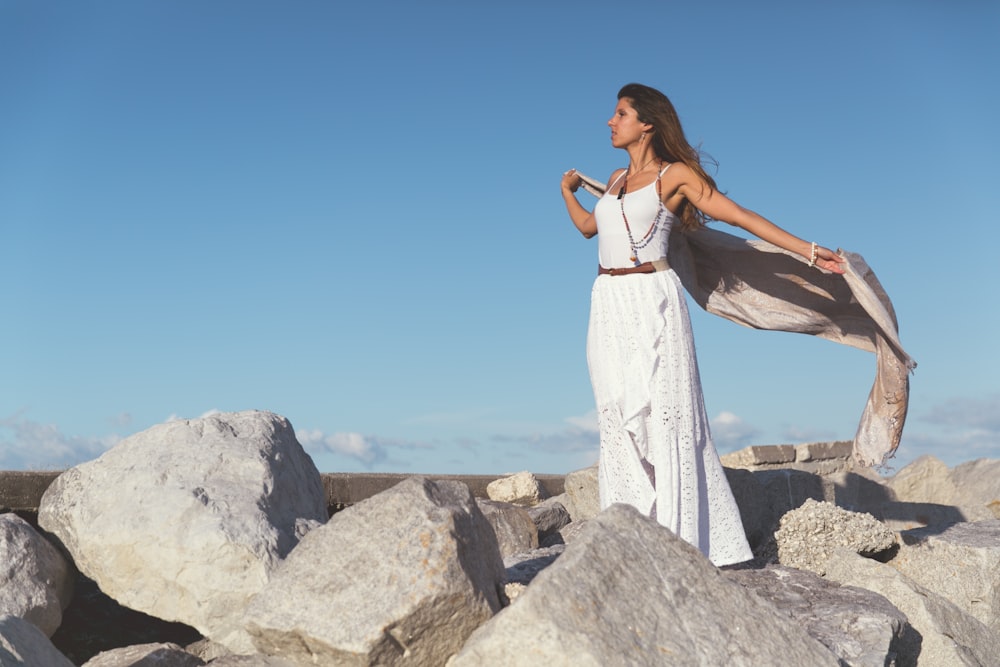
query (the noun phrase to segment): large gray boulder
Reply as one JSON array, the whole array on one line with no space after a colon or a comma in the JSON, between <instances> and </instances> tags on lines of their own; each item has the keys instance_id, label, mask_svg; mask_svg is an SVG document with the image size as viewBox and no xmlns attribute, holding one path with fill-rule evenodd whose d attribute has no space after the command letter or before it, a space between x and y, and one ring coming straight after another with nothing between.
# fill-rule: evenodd
<instances>
[{"instance_id":1,"label":"large gray boulder","mask_svg":"<svg viewBox=\"0 0 1000 667\"><path fill-rule=\"evenodd\" d=\"M800 507L785 514L780 521L780 527L775 536L779 561L783 565L809 570L821 575L826 562L833 551L839 548L848 548L862 555L869 556L886 552L896 544L895 535L883 524L869 514L847 511L828 502L819 502L809 499Z\"/></svg>"},{"instance_id":2,"label":"large gray boulder","mask_svg":"<svg viewBox=\"0 0 1000 667\"><path fill-rule=\"evenodd\" d=\"M20 617L34 624L47 636L51 637L61 623L63 610L68 606L73 592L73 574L70 566L56 548L46 540L25 520L13 513L0 514L0 616L10 615Z\"/></svg>"},{"instance_id":3,"label":"large gray boulder","mask_svg":"<svg viewBox=\"0 0 1000 667\"><path fill-rule=\"evenodd\" d=\"M19 665L45 667L74 667L73 663L57 650L45 634L33 623L15 616L2 616L0 620L0 664L4 667Z\"/></svg>"},{"instance_id":4,"label":"large gray boulder","mask_svg":"<svg viewBox=\"0 0 1000 667\"><path fill-rule=\"evenodd\" d=\"M825 566L826 578L844 585L857 586L879 593L904 613L915 632L906 634L900 646L898 666L919 665L930 667L961 665L981 667L994 667L1000 654L1000 637L981 622L951 602L919 584L889 565L865 558L845 549L835 552Z\"/></svg>"},{"instance_id":5,"label":"large gray boulder","mask_svg":"<svg viewBox=\"0 0 1000 667\"><path fill-rule=\"evenodd\" d=\"M248 636L243 633L240 611L267 582L274 567L295 547L302 532L326 520L326 503L320 475L284 418L265 412L249 411L164 423L127 438L106 453L59 476L42 497L38 523L59 538L71 554L78 568L121 604L165 620L183 622L238 653L253 649Z\"/></svg>"},{"instance_id":6,"label":"large gray boulder","mask_svg":"<svg viewBox=\"0 0 1000 667\"><path fill-rule=\"evenodd\" d=\"M538 529L528 512L525 508L509 503L483 499L476 499L477 505L495 533L502 558L538 548Z\"/></svg>"},{"instance_id":7,"label":"large gray boulder","mask_svg":"<svg viewBox=\"0 0 1000 667\"><path fill-rule=\"evenodd\" d=\"M148 644L136 645L103 651L86 662L82 667L201 667L206 664L205 661L186 651L178 645L171 643L152 643Z\"/></svg>"},{"instance_id":8,"label":"large gray boulder","mask_svg":"<svg viewBox=\"0 0 1000 667\"><path fill-rule=\"evenodd\" d=\"M897 664L897 658L907 633L913 634L905 615L884 597L866 589L835 584L807 571L773 565L762 569L742 569L725 572L726 577L752 590L771 603L788 617L786 622L801 625L808 634L822 643L847 665L854 667L883 667Z\"/></svg>"},{"instance_id":9,"label":"large gray boulder","mask_svg":"<svg viewBox=\"0 0 1000 667\"><path fill-rule=\"evenodd\" d=\"M365 665L441 665L458 649L473 630L499 610L504 571L496 539L467 486L459 482L412 478L334 515L326 525L309 533L277 570L269 583L252 601L246 613L247 628L260 652L308 664Z\"/></svg>"},{"instance_id":10,"label":"large gray boulder","mask_svg":"<svg viewBox=\"0 0 1000 667\"><path fill-rule=\"evenodd\" d=\"M943 529L927 528L909 530L901 534L903 544L889 564L922 586L944 597L988 626L995 632L1000 633L1000 520L993 520L953 524Z\"/></svg>"},{"instance_id":11,"label":"large gray boulder","mask_svg":"<svg viewBox=\"0 0 1000 667\"><path fill-rule=\"evenodd\" d=\"M580 534L551 565L541 572L513 603L473 633L449 667L500 665L508 667L545 665L549 667L567 666L718 665L838 665L836 656L756 594L728 580L700 552L630 506L614 505L587 522Z\"/></svg>"}]
</instances>

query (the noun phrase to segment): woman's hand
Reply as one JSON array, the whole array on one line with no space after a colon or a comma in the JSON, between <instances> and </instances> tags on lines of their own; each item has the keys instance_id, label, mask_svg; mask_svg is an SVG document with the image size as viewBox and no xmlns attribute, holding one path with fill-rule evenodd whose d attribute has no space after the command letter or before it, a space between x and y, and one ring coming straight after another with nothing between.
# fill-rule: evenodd
<instances>
[{"instance_id":1,"label":"woman's hand","mask_svg":"<svg viewBox=\"0 0 1000 667\"><path fill-rule=\"evenodd\" d=\"M581 185L582 180L574 168L563 173L561 181L561 188L564 193L575 193Z\"/></svg>"},{"instance_id":2,"label":"woman's hand","mask_svg":"<svg viewBox=\"0 0 1000 667\"><path fill-rule=\"evenodd\" d=\"M591 238L597 234L597 225L593 214L582 206L574 194L581 185L582 180L574 168L563 173L561 181L561 190L567 210L574 225L585 238Z\"/></svg>"},{"instance_id":3,"label":"woman's hand","mask_svg":"<svg viewBox=\"0 0 1000 667\"><path fill-rule=\"evenodd\" d=\"M821 246L816 246L816 256L815 265L820 268L836 273L841 274L845 274L845 269L842 265L846 263L846 259L838 255L829 249Z\"/></svg>"}]
</instances>

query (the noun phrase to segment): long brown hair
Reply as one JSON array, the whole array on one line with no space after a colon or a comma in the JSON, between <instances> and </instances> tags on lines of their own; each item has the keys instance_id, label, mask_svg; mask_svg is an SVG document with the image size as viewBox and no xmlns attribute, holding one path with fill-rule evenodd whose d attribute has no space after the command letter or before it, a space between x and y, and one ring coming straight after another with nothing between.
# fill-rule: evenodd
<instances>
[{"instance_id":1,"label":"long brown hair","mask_svg":"<svg viewBox=\"0 0 1000 667\"><path fill-rule=\"evenodd\" d=\"M654 130L651 134L652 146L657 157L666 162L682 162L694 171L713 189L717 189L715 181L705 170L702 165L702 153L690 145L685 136L678 116L674 107L667 96L658 90L638 83L631 83L622 87L618 93L618 99L627 99L636 112L640 122L652 125ZM707 217L685 199L676 213L684 229L689 231L707 223Z\"/></svg>"}]
</instances>

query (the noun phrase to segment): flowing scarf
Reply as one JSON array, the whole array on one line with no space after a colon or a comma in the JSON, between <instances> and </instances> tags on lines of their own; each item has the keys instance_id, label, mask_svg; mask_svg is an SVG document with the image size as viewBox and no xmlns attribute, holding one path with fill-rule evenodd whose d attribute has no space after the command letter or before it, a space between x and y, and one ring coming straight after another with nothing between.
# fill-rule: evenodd
<instances>
[{"instance_id":1,"label":"flowing scarf","mask_svg":"<svg viewBox=\"0 0 1000 667\"><path fill-rule=\"evenodd\" d=\"M892 457L899 444L908 407L909 375L917 363L904 351L899 340L897 320L890 299L863 257L854 252L837 251L845 259L843 275L808 266L806 259L762 240L749 240L705 227L692 232L682 231L675 224L669 239L668 262L694 301L706 311L751 328L810 334L876 354L876 377L854 439L853 459L862 466L881 466ZM581 174L584 189L599 197L604 194L605 185Z\"/></svg>"}]
</instances>

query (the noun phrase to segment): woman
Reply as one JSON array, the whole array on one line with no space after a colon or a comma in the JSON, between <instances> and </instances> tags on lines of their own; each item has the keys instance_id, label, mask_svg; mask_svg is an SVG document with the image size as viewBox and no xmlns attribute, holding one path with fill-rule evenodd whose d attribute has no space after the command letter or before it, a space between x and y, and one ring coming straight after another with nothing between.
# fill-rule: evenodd
<instances>
[{"instance_id":1,"label":"woman","mask_svg":"<svg viewBox=\"0 0 1000 667\"><path fill-rule=\"evenodd\" d=\"M600 427L599 487L601 508L620 502L634 506L701 550L717 567L752 559L737 507L709 433L685 296L678 277L666 264L668 236L673 225L693 231L711 218L735 225L766 241L803 256L812 265L841 274L843 259L827 248L801 240L723 195L701 165L698 152L688 144L672 104L660 91L638 84L628 84L619 91L617 105L609 123L612 145L629 153L629 167L614 172L592 213L575 199L582 178L572 169L563 175L561 188L572 222L587 239L598 234L599 274L593 286L587 353Z\"/></svg>"}]
</instances>

